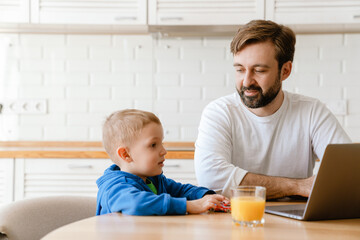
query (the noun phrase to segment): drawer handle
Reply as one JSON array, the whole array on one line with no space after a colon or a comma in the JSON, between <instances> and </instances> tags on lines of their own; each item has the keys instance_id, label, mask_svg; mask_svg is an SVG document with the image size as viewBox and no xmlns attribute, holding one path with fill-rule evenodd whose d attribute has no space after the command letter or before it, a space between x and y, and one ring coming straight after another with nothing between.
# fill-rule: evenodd
<instances>
[{"instance_id":1,"label":"drawer handle","mask_svg":"<svg viewBox=\"0 0 360 240\"><path fill-rule=\"evenodd\" d=\"M137 17L125 17L117 16L119 17L115 17L115 21L120 21L131 20L136 21L137 19Z\"/></svg>"},{"instance_id":2,"label":"drawer handle","mask_svg":"<svg viewBox=\"0 0 360 240\"><path fill-rule=\"evenodd\" d=\"M78 164L68 164L68 168L71 169L91 169L92 167L92 165Z\"/></svg>"},{"instance_id":3,"label":"drawer handle","mask_svg":"<svg viewBox=\"0 0 360 240\"><path fill-rule=\"evenodd\" d=\"M181 17L161 17L160 19L163 21L183 21L183 18Z\"/></svg>"},{"instance_id":4,"label":"drawer handle","mask_svg":"<svg viewBox=\"0 0 360 240\"><path fill-rule=\"evenodd\" d=\"M170 165L165 165L165 167L172 168L180 168L180 165L178 164L168 164Z\"/></svg>"},{"instance_id":5,"label":"drawer handle","mask_svg":"<svg viewBox=\"0 0 360 240\"><path fill-rule=\"evenodd\" d=\"M353 18L356 19L360 18L360 14L358 15L354 15Z\"/></svg>"}]
</instances>

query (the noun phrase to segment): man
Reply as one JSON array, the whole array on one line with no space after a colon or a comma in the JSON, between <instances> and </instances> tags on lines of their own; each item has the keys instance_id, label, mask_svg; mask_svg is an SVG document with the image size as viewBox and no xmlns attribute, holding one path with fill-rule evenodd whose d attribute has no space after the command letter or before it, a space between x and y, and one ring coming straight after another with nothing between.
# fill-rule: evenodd
<instances>
[{"instance_id":1,"label":"man","mask_svg":"<svg viewBox=\"0 0 360 240\"><path fill-rule=\"evenodd\" d=\"M222 189L222 194L230 197L230 188L240 185L258 185L265 186L267 190L267 198L276 198L294 195L308 196L314 179L313 170L316 158L322 159L326 146L330 143L348 143L352 141L342 128L333 114L318 100L300 95L287 92L282 90L282 82L288 78L291 72L296 40L293 31L287 27L266 20L254 20L239 29L231 44L231 51L234 57L234 65L236 72L236 93L223 97L212 102L204 109L199 127L199 132L195 150L195 166L196 174L199 185L214 189Z\"/></svg>"}]
</instances>

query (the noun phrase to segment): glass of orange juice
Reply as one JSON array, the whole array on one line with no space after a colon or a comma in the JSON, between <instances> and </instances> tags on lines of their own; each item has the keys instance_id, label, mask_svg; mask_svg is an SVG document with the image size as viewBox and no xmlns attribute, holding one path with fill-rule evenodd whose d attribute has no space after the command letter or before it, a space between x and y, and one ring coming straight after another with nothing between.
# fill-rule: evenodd
<instances>
[{"instance_id":1,"label":"glass of orange juice","mask_svg":"<svg viewBox=\"0 0 360 240\"><path fill-rule=\"evenodd\" d=\"M231 213L233 221L236 225L256 227L257 226L262 226L264 222L264 215L266 195L266 188L259 186L239 186L231 189Z\"/></svg>"}]
</instances>

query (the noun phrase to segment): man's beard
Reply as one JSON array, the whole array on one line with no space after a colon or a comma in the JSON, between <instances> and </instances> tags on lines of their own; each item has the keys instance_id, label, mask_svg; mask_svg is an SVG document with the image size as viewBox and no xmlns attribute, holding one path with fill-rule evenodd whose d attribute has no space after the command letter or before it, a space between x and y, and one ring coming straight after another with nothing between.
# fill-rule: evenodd
<instances>
[{"instance_id":1,"label":"man's beard","mask_svg":"<svg viewBox=\"0 0 360 240\"><path fill-rule=\"evenodd\" d=\"M252 85L248 87L246 87L242 86L240 90L236 88L239 95L245 105L250 108L260 108L265 106L272 102L278 94L280 90L282 85L281 83L280 76L279 76L272 87L264 94L262 89L259 87ZM247 90L257 90L259 94L256 96L247 96L243 93Z\"/></svg>"}]
</instances>

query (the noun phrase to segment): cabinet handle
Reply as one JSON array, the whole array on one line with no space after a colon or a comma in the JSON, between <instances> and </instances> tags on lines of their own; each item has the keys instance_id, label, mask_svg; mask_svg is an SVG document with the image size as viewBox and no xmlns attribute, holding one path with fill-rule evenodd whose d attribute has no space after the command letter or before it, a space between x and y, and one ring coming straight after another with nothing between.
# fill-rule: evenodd
<instances>
[{"instance_id":1,"label":"cabinet handle","mask_svg":"<svg viewBox=\"0 0 360 240\"><path fill-rule=\"evenodd\" d=\"M354 19L360 18L360 14L358 15L354 15L353 18L356 18Z\"/></svg>"},{"instance_id":2,"label":"cabinet handle","mask_svg":"<svg viewBox=\"0 0 360 240\"><path fill-rule=\"evenodd\" d=\"M165 167L172 168L180 168L180 165L178 164L167 164L169 165L165 165Z\"/></svg>"},{"instance_id":3,"label":"cabinet handle","mask_svg":"<svg viewBox=\"0 0 360 240\"><path fill-rule=\"evenodd\" d=\"M181 17L161 17L160 20L163 21L183 21L183 18Z\"/></svg>"},{"instance_id":4,"label":"cabinet handle","mask_svg":"<svg viewBox=\"0 0 360 240\"><path fill-rule=\"evenodd\" d=\"M78 164L68 164L68 168L71 169L91 169L92 167L92 165Z\"/></svg>"},{"instance_id":5,"label":"cabinet handle","mask_svg":"<svg viewBox=\"0 0 360 240\"><path fill-rule=\"evenodd\" d=\"M120 17L115 17L115 21L120 21L131 20L136 21L137 19L137 17L124 17L118 16Z\"/></svg>"}]
</instances>

